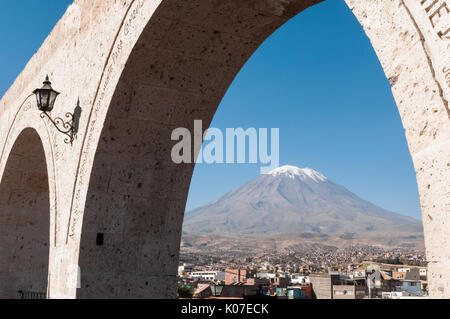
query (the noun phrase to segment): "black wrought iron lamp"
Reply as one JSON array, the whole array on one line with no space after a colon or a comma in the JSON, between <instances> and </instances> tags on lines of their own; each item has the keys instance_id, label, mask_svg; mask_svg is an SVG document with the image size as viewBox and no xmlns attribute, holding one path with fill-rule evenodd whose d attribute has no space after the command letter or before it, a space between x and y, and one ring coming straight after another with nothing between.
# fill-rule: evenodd
<instances>
[{"instance_id":1,"label":"black wrought iron lamp","mask_svg":"<svg viewBox=\"0 0 450 319\"><path fill-rule=\"evenodd\" d=\"M42 88L34 90L33 92L36 96L37 101L37 105L40 111L42 111L41 118L47 117L56 128L60 132L68 136L64 140L66 144L72 144L74 139L74 128L73 123L74 117L72 113L68 112L64 116L68 119L65 121L59 117L52 119L48 112L51 112L54 106L55 101L57 97L60 93L52 89L51 83L48 76L46 76L46 80L42 83L44 84Z\"/></svg>"}]
</instances>

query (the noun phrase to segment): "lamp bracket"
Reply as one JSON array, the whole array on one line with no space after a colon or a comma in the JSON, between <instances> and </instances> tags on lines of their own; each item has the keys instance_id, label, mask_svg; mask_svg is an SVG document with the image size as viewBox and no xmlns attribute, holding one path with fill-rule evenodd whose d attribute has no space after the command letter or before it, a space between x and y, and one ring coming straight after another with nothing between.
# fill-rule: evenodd
<instances>
[{"instance_id":1,"label":"lamp bracket","mask_svg":"<svg viewBox=\"0 0 450 319\"><path fill-rule=\"evenodd\" d=\"M72 113L68 112L64 116L68 119L65 122L62 118L58 117L54 119L52 119L50 115L45 111L43 111L40 115L40 117L44 119L46 116L58 131L66 135L67 136L64 141L66 144L70 144L72 145L74 138L74 132L73 121L74 117Z\"/></svg>"}]
</instances>

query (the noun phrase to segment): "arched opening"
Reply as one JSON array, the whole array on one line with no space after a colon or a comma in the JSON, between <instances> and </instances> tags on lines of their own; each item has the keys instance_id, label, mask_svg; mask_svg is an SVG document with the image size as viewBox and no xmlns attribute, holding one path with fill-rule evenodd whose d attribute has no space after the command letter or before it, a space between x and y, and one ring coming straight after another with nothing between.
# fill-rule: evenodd
<instances>
[{"instance_id":1,"label":"arched opening","mask_svg":"<svg viewBox=\"0 0 450 319\"><path fill-rule=\"evenodd\" d=\"M46 296L48 278L50 217L49 189L46 160L44 151L40 137L34 129L27 128L20 134L11 151L0 184L0 298L25 298L36 297L42 298Z\"/></svg>"},{"instance_id":2,"label":"arched opening","mask_svg":"<svg viewBox=\"0 0 450 319\"><path fill-rule=\"evenodd\" d=\"M211 125L225 133L226 128L280 127L280 165L289 164L301 167L284 167L273 174L260 176L259 168L265 164L197 164L192 179L184 221L180 257L180 287L198 293L194 281L210 280L207 275L214 274L214 286L235 297L243 292L231 291L229 278L235 278L236 270L254 269L263 284L272 275L300 278L309 284L311 273L317 291L319 273L339 272L343 277L367 266L362 260L390 263L393 270L395 262L426 267L425 252L416 178L402 123L387 79L364 31L343 1L327 1L303 12L278 29L255 53L236 78L221 103ZM264 293L274 294L274 285L265 284ZM358 299L370 294L364 288L359 288ZM381 298L382 290L371 291L372 298ZM336 296L317 293L320 298L340 298ZM383 289L389 290L391 281L385 281ZM204 143L205 150L213 143L211 139ZM206 297L211 292L208 288L201 293ZM414 287L414 294L426 293ZM357 281L348 280L345 284L352 285ZM303 167L320 171L323 175Z\"/></svg>"},{"instance_id":3,"label":"arched opening","mask_svg":"<svg viewBox=\"0 0 450 319\"><path fill-rule=\"evenodd\" d=\"M103 128L97 149L84 211L79 257L81 272L81 287L76 295L81 298L98 297L176 297L176 271L185 204L194 164L174 164L171 159L171 131L179 126L193 130L195 118L203 120L203 130L208 127L220 101L232 81L245 62L266 38L289 19L319 1L203 1L185 2L166 0L159 7L142 33L129 58L113 96ZM419 41L417 35L413 33L412 38Z\"/></svg>"}]
</instances>

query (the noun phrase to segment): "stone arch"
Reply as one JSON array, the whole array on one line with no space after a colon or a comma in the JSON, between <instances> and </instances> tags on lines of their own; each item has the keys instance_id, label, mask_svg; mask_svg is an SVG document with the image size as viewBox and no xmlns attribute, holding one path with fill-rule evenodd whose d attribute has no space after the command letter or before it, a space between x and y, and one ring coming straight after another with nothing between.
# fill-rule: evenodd
<instances>
[{"instance_id":1,"label":"stone arch","mask_svg":"<svg viewBox=\"0 0 450 319\"><path fill-rule=\"evenodd\" d=\"M82 216L82 227L69 222L70 237L81 238L79 257L81 272L81 288L78 292L78 297L175 297L175 278L184 208L194 165L176 165L170 161L170 135L173 128L182 127L193 128L193 119L202 119L206 130L222 97L235 76L246 61L265 39L290 18L320 1L235 0L231 1L188 1L163 0L155 11L150 11L148 22L143 23L139 38L126 55L126 63L116 83L108 78L111 92L111 102L94 108L92 120L104 125L87 132L89 140L99 140L95 155L91 151L92 169L85 202L72 210ZM436 53L439 49L429 51L424 41L436 43L435 48L440 47L438 33L433 33L427 21L426 11L419 2L395 0L383 1L359 1L347 0L348 4L363 26L373 45L391 85L402 119L416 171L424 216L425 239L431 270L442 275L448 253L433 232L448 224L443 217L442 211L448 211L449 145L449 130L448 87L439 69L443 63ZM432 281L430 285L432 294L444 296L450 294L449 279L443 287ZM127 14L138 16L144 2L132 2ZM116 59L124 52L114 51L110 55ZM103 236L103 245L97 245L97 239ZM433 202L439 197L439 209ZM82 195L74 205L83 201Z\"/></svg>"},{"instance_id":2,"label":"stone arch","mask_svg":"<svg viewBox=\"0 0 450 319\"><path fill-rule=\"evenodd\" d=\"M11 150L1 179L0 188L0 257L2 261L0 265L0 298L20 298L19 291L36 292L43 294L47 293L49 263L50 237L50 197L46 158L41 139L34 129L28 128L22 131L16 140Z\"/></svg>"}]
</instances>

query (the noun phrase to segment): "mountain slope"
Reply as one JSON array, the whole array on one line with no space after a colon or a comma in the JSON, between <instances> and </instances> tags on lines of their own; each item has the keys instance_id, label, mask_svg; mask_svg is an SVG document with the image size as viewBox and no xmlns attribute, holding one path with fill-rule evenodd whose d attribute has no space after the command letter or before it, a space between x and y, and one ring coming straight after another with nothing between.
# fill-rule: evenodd
<instances>
[{"instance_id":1,"label":"mountain slope","mask_svg":"<svg viewBox=\"0 0 450 319\"><path fill-rule=\"evenodd\" d=\"M235 190L206 205L187 213L183 227L184 233L192 234L196 233L239 234L247 235L307 232L344 236L354 238L372 237L376 234L394 232L398 235L403 234L417 234L422 232L422 227L420 221L402 215L387 211L360 198L345 188L329 180L319 172L306 168L302 169L292 166L284 166L274 170L269 174L263 175Z\"/></svg>"}]
</instances>

